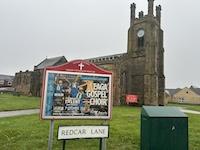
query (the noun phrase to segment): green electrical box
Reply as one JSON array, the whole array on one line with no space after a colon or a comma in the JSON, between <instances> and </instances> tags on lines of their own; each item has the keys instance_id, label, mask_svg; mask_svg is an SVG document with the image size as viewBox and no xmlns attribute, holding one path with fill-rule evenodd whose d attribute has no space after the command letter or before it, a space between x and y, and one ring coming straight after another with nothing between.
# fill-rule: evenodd
<instances>
[{"instance_id":1,"label":"green electrical box","mask_svg":"<svg viewBox=\"0 0 200 150\"><path fill-rule=\"evenodd\" d=\"M144 106L142 107L141 116L141 150L188 150L188 117L176 107L151 106Z\"/></svg>"}]
</instances>

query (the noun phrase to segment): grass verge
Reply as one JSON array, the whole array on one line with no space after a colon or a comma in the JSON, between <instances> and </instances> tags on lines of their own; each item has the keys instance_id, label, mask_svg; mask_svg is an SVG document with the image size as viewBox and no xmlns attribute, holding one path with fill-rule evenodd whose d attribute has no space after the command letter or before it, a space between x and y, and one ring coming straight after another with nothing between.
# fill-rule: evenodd
<instances>
[{"instance_id":1,"label":"grass verge","mask_svg":"<svg viewBox=\"0 0 200 150\"><path fill-rule=\"evenodd\" d=\"M168 106L172 106L181 107L184 109L190 110L199 111L200 113L200 105L190 104L185 104L173 103L169 103Z\"/></svg>"},{"instance_id":2,"label":"grass verge","mask_svg":"<svg viewBox=\"0 0 200 150\"><path fill-rule=\"evenodd\" d=\"M17 110L28 109L39 108L39 97L35 97L21 96L14 96L10 94L0 94L0 111L4 111Z\"/></svg>"},{"instance_id":3,"label":"grass verge","mask_svg":"<svg viewBox=\"0 0 200 150\"><path fill-rule=\"evenodd\" d=\"M39 120L39 115L31 115L29 116L25 116L8 118L4 118L0 119L0 149L5 150L11 150L46 150L47 146L49 127L50 121L45 121ZM140 108L120 106L121 107L114 107L112 120L109 122L110 126L110 136L107 140L107 150L140 150ZM194 115L188 114L189 118L189 150L199 150L200 144L200 115ZM99 140L95 139L83 139L79 140L69 140L66 144L66 148L72 150L98 150ZM57 140L57 133L58 125L83 125L99 124L103 121L81 120L64 120L60 121L55 121L53 150L60 150L62 146L62 142Z\"/></svg>"}]
</instances>

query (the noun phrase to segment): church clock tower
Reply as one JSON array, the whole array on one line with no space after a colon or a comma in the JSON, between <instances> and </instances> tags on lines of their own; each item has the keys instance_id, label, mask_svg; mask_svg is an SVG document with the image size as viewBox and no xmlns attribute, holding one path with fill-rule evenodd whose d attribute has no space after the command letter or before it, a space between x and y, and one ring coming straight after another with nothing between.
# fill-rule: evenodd
<instances>
[{"instance_id":1,"label":"church clock tower","mask_svg":"<svg viewBox=\"0 0 200 150\"><path fill-rule=\"evenodd\" d=\"M127 89L122 89L122 93L135 94L139 95L140 103L142 105L164 105L164 91L165 87L164 66L164 57L163 52L164 54L163 41L163 31L160 26L161 22L161 6L156 6L156 15L154 15L154 0L148 0L148 14L144 15L143 11L140 11L138 17L135 16L135 11L136 7L135 3L131 4L130 27L128 31L128 42L127 55L125 59L122 64L125 69L121 71L121 81L126 80L127 86L126 84Z\"/></svg>"},{"instance_id":2,"label":"church clock tower","mask_svg":"<svg viewBox=\"0 0 200 150\"><path fill-rule=\"evenodd\" d=\"M164 91L165 87L164 66L164 59L163 36L163 31L161 28L161 6L156 6L155 10L156 14L154 14L154 0L148 0L148 13L144 14L142 10L137 17L135 13L136 7L135 3L131 4L130 22L130 26L128 30L127 52L125 53L118 54L90 59L90 61L103 68L108 69L113 72L113 101L114 105L124 104L126 99L126 95L137 95L138 99L139 105L164 105Z\"/></svg>"}]
</instances>

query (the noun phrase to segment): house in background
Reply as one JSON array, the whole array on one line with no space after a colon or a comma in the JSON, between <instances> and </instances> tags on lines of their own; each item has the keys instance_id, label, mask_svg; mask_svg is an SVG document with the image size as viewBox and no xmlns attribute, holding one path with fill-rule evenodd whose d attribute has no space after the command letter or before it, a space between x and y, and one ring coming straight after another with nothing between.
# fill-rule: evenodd
<instances>
[{"instance_id":1,"label":"house in background","mask_svg":"<svg viewBox=\"0 0 200 150\"><path fill-rule=\"evenodd\" d=\"M200 88L192 86L190 88L186 87L182 89L166 89L165 92L165 97L168 102L182 103L189 104L200 104Z\"/></svg>"},{"instance_id":2,"label":"house in background","mask_svg":"<svg viewBox=\"0 0 200 150\"><path fill-rule=\"evenodd\" d=\"M67 62L66 58L64 56L60 56L60 57L47 58L42 61L42 62L35 66L33 71L28 71L28 70L24 72L21 71L16 73L15 76L13 84L13 86L17 92L27 95L41 96L41 90L43 75L44 69L47 67L53 66L57 66L63 64Z\"/></svg>"},{"instance_id":3,"label":"house in background","mask_svg":"<svg viewBox=\"0 0 200 150\"><path fill-rule=\"evenodd\" d=\"M178 88L176 89L165 89L165 100L168 104L168 102L172 102L173 96L173 95L182 89Z\"/></svg>"},{"instance_id":4,"label":"house in background","mask_svg":"<svg viewBox=\"0 0 200 150\"><path fill-rule=\"evenodd\" d=\"M14 76L6 75L4 75L0 74L0 87L11 87L13 82Z\"/></svg>"},{"instance_id":5,"label":"house in background","mask_svg":"<svg viewBox=\"0 0 200 150\"><path fill-rule=\"evenodd\" d=\"M13 92L14 91L14 87L13 89L12 87L14 76L6 75L4 75L0 74L0 91L1 93L4 92L2 93L7 92Z\"/></svg>"}]
</instances>

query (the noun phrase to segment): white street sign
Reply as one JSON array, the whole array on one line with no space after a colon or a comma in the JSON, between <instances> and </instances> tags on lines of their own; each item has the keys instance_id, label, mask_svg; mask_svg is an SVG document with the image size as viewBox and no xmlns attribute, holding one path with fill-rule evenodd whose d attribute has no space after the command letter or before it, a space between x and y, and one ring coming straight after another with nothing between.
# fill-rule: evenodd
<instances>
[{"instance_id":1,"label":"white street sign","mask_svg":"<svg viewBox=\"0 0 200 150\"><path fill-rule=\"evenodd\" d=\"M109 131L108 126L59 126L58 133L58 139L60 140L69 139L86 138L107 138L109 135Z\"/></svg>"}]
</instances>

